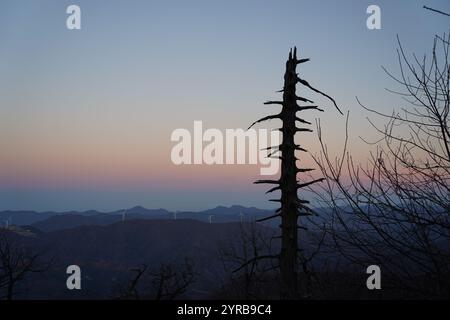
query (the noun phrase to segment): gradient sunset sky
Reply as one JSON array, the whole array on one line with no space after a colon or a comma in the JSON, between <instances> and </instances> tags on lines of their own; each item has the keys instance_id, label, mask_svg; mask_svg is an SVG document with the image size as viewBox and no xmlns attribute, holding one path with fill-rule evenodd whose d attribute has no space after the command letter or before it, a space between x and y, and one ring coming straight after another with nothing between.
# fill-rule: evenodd
<instances>
[{"instance_id":1,"label":"gradient sunset sky","mask_svg":"<svg viewBox=\"0 0 450 320\"><path fill-rule=\"evenodd\" d=\"M270 207L265 187L251 184L260 173L257 165L175 166L170 159L172 131L177 128L193 129L193 120L202 120L206 128L247 128L252 122L278 108L263 105L263 101L276 99L283 82L284 64L290 47L297 46L301 56L312 58L298 70L304 79L334 97L343 111L350 111L350 149L358 160L365 161L369 149L358 137L374 137L366 118L368 114L357 103L355 97L377 110L388 112L401 106L401 100L385 90L396 86L381 69L382 65L398 75L396 34L400 37L406 51L420 56L430 51L434 35L449 32L449 18L423 9L423 4L446 11L450 8L448 0L404 1L194 1L11 0L0 3L0 209L61 210L111 210L140 205L151 208L184 209L198 210L220 205L236 204ZM301 94L324 105L325 113L308 113L307 118L312 121L320 116L331 152L338 152L343 140L345 117L339 115L329 102L301 88ZM66 7L71 4L80 5L82 13L82 30L66 29ZM367 8L371 3L381 7L382 30L367 30ZM312 153L319 152L315 133L299 137Z\"/></svg>"}]
</instances>

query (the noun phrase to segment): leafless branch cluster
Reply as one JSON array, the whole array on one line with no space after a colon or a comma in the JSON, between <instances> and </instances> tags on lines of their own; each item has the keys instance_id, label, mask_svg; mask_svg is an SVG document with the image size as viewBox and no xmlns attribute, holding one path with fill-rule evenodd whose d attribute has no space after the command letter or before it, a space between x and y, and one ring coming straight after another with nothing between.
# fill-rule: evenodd
<instances>
[{"instance_id":1,"label":"leafless branch cluster","mask_svg":"<svg viewBox=\"0 0 450 320\"><path fill-rule=\"evenodd\" d=\"M12 300L14 296L20 293L17 289L18 284L26 278L30 273L41 273L47 271L52 263L42 263L41 259L43 254L31 251L30 249L16 243L11 238L11 234L4 230L0 230L0 300Z\"/></svg>"},{"instance_id":2,"label":"leafless branch cluster","mask_svg":"<svg viewBox=\"0 0 450 320\"><path fill-rule=\"evenodd\" d=\"M196 274L193 262L188 259L186 259L182 265L178 267L162 263L157 270L151 270L146 264L140 268L132 269L134 275L126 286L120 290L119 299L134 300L146 299L159 300L173 300L181 297L195 281Z\"/></svg>"},{"instance_id":3,"label":"leafless branch cluster","mask_svg":"<svg viewBox=\"0 0 450 320\"><path fill-rule=\"evenodd\" d=\"M385 285L403 289L411 293L435 297L450 296L450 144L449 120L450 90L449 35L435 38L431 56L420 59L415 55L408 57L399 40L398 59L400 74L396 76L385 69L388 74L404 91L389 90L401 96L408 106L389 115L359 104L373 115L386 120L384 126L379 126L370 118L369 122L380 137L379 141L370 144L374 147L367 164L357 164L347 150L348 132L342 154L333 160L328 151L318 122L318 135L322 151L314 158L326 180L316 192L323 206L331 209L323 228L327 233L327 244L352 262L359 265L379 264L391 280Z\"/></svg>"},{"instance_id":4,"label":"leafless branch cluster","mask_svg":"<svg viewBox=\"0 0 450 320\"><path fill-rule=\"evenodd\" d=\"M264 287L273 277L273 270L279 267L278 260L278 255L273 253L274 249L272 244L273 234L266 228L260 227L254 223L241 223L240 238L232 242L226 242L221 244L218 251L219 258L225 273L231 277L224 282L225 291L231 291L230 295L235 298L247 299L258 299L267 298Z\"/></svg>"}]
</instances>

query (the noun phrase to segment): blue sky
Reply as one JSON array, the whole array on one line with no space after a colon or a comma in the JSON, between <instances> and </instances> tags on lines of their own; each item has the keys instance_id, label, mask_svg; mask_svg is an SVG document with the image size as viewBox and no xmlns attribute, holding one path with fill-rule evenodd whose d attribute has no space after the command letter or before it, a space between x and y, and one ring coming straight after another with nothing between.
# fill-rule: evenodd
<instances>
[{"instance_id":1,"label":"blue sky","mask_svg":"<svg viewBox=\"0 0 450 320\"><path fill-rule=\"evenodd\" d=\"M370 134L365 114L356 103L355 96L380 111L390 111L401 102L383 89L395 86L381 70L381 65L397 72L396 35L400 37L407 51L420 55L430 51L433 35L449 31L450 18L422 9L423 4L449 12L449 0L419 1L141 1L78 1L14 0L0 3L0 171L0 209L33 209L38 210L95 209L106 210L137 205L175 209L200 209L221 204L268 205L262 188L251 185L258 168L235 169L231 168L173 168L170 162L170 133L177 128L191 128L194 120L203 120L208 126L218 128L246 128L252 121L270 112L261 102L278 97L275 91L281 89L284 64L289 48L296 45L302 56L312 58L299 71L308 81L332 95L345 111L350 110L351 141L354 153L364 159L367 150L357 137ZM338 152L345 120L330 107L321 117L331 149ZM70 31L65 27L66 7L71 4L80 5L82 13L82 30ZM371 3L381 7L382 30L366 29L366 9ZM313 135L306 142L312 151L318 148Z\"/></svg>"}]
</instances>

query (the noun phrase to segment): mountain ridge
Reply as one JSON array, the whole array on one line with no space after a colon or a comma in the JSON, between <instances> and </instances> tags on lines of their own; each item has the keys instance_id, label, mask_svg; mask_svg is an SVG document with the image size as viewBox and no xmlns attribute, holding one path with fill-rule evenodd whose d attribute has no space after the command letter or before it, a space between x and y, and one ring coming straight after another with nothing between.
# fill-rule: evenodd
<instances>
[{"instance_id":1,"label":"mountain ridge","mask_svg":"<svg viewBox=\"0 0 450 320\"><path fill-rule=\"evenodd\" d=\"M274 210L266 209L261 209L254 207L247 207L240 205L235 205L227 206L219 205L213 208L200 211L171 211L162 208L154 209L149 209L138 205L127 209L121 209L108 212L104 212L95 210L77 211L66 211L58 212L48 211L40 212L28 210L21 211L21 210L14 211L10 210L0 212L0 226L12 225L25 226L31 226L45 232L49 232L62 229L68 229L80 226L89 225L106 225L125 220L144 219L142 220L155 219L189 219L212 223L236 222L241 221L251 221L259 219L272 214Z\"/></svg>"}]
</instances>

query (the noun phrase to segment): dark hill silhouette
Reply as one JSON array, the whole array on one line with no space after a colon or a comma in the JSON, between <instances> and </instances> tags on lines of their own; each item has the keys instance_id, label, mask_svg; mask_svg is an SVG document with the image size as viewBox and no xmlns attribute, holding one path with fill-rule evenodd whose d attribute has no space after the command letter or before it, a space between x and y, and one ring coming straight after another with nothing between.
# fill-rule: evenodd
<instances>
[{"instance_id":1,"label":"dark hill silhouette","mask_svg":"<svg viewBox=\"0 0 450 320\"><path fill-rule=\"evenodd\" d=\"M13 235L23 244L31 247L35 250L46 253L47 257L55 257L56 262L45 278L36 275L26 283L32 289L21 298L48 298L52 299L71 298L109 298L114 287L127 281L133 275L129 270L147 264L151 267L158 267L160 263L171 263L175 265L180 263L187 257L194 260L199 277L188 297L201 298L206 298L221 286L219 280L223 269L217 254L218 249L221 243L231 243L240 239L242 223L223 223L211 224L188 219L178 220L163 220L132 220L118 222L103 226L85 226L45 233L35 233L32 237L19 234ZM83 281L83 290L77 291L70 291L65 288L66 274L64 269L73 264L79 265L82 269ZM272 232L272 230L263 226L258 226L262 231Z\"/></svg>"},{"instance_id":2,"label":"dark hill silhouette","mask_svg":"<svg viewBox=\"0 0 450 320\"><path fill-rule=\"evenodd\" d=\"M196 255L216 249L215 242L220 239L225 240L232 240L240 229L240 225L236 223L222 224L208 224L192 220L129 220L131 221L120 222L105 226L86 226L43 234L40 239L44 245L52 245L59 257L67 257L67 260L78 259L82 260L95 258L102 259L106 257L113 262L127 261L127 264L133 265L141 263L146 257L150 260L170 258L177 254Z\"/></svg>"},{"instance_id":3,"label":"dark hill silhouette","mask_svg":"<svg viewBox=\"0 0 450 320\"><path fill-rule=\"evenodd\" d=\"M93 225L105 225L117 222L121 219L120 215L98 214L90 216L78 214L65 214L61 215L56 215L48 218L48 219L34 223L32 226L36 228L45 232L48 232L65 229L76 228L74 227Z\"/></svg>"},{"instance_id":4,"label":"dark hill silhouette","mask_svg":"<svg viewBox=\"0 0 450 320\"><path fill-rule=\"evenodd\" d=\"M50 212L39 212L26 210L22 211L16 211L9 210L0 212L0 225L3 227L8 219L10 224L23 225L29 225L34 223L40 221L44 220L58 213Z\"/></svg>"},{"instance_id":5,"label":"dark hill silhouette","mask_svg":"<svg viewBox=\"0 0 450 320\"><path fill-rule=\"evenodd\" d=\"M148 209L144 207L140 206L135 206L135 207L128 209L117 211L120 213L125 212L133 214L148 215L162 216L169 215L171 212L165 209L160 208L158 209Z\"/></svg>"}]
</instances>

